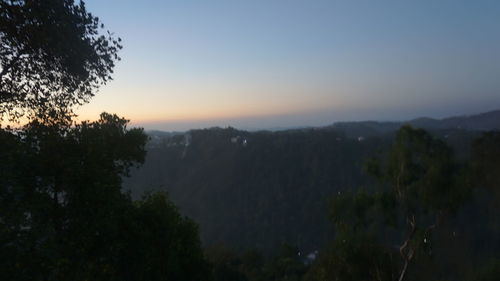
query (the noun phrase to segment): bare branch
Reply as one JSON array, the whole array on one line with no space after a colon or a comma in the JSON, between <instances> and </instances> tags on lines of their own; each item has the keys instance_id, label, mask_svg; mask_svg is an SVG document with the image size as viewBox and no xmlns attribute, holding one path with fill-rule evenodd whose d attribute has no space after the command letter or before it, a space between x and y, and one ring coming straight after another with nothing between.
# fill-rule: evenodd
<instances>
[{"instance_id":1,"label":"bare branch","mask_svg":"<svg viewBox=\"0 0 500 281\"><path fill-rule=\"evenodd\" d=\"M400 253L404 261L404 265L399 278L398 280L400 281L404 280L407 270L409 264L413 258L415 252L414 248L410 245L411 241L413 238L417 228L416 226L416 222L415 215L412 215L411 218L407 218L407 222L410 226L410 231L406 239L400 248ZM407 251L405 250L408 249Z\"/></svg>"}]
</instances>

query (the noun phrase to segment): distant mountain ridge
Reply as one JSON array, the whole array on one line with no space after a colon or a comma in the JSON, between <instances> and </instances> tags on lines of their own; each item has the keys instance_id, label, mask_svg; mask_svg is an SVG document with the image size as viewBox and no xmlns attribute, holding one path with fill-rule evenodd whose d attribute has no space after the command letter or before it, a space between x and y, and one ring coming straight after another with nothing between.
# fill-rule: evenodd
<instances>
[{"instance_id":1,"label":"distant mountain ridge","mask_svg":"<svg viewBox=\"0 0 500 281\"><path fill-rule=\"evenodd\" d=\"M441 120L441 128L449 128L453 127L456 128L460 128L468 130L476 130L485 131L489 130L500 129L500 110L492 111L474 115L453 117L447 118Z\"/></svg>"},{"instance_id":2,"label":"distant mountain ridge","mask_svg":"<svg viewBox=\"0 0 500 281\"><path fill-rule=\"evenodd\" d=\"M500 110L497 110L473 115L467 115L451 117L440 119L436 119L425 117L418 118L407 121L398 122L398 121L390 122L369 121L347 122L337 122L324 128L342 131L349 137L366 136L374 136L387 134L395 131L404 124L408 124L414 127L430 130L440 130L453 129L473 131L483 131L496 130L500 129Z\"/></svg>"},{"instance_id":3,"label":"distant mountain ridge","mask_svg":"<svg viewBox=\"0 0 500 281\"><path fill-rule=\"evenodd\" d=\"M461 129L471 131L479 131L500 130L500 109L477 114L456 116L438 119L427 117L421 117L406 121L377 121L373 120L361 121L350 121L336 122L330 125L317 127L297 127L283 128L242 130L255 132L260 131L283 131L309 129L332 129L342 131L349 137L356 137L361 135L368 136L377 136L387 134L395 131L404 124L409 124L414 127L432 130ZM155 136L161 138L184 134L190 131L175 131L147 130L146 133L151 136Z\"/></svg>"}]
</instances>

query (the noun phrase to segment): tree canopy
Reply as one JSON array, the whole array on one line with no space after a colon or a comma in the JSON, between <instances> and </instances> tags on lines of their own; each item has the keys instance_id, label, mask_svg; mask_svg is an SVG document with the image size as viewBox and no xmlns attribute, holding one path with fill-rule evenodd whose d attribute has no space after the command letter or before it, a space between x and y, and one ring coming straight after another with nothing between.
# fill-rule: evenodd
<instances>
[{"instance_id":1,"label":"tree canopy","mask_svg":"<svg viewBox=\"0 0 500 281\"><path fill-rule=\"evenodd\" d=\"M10 280L199 280L209 273L209 267L204 258L196 224L188 218L182 217L165 194L153 194L134 202L127 194L122 192L122 180L132 166L142 163L145 153L144 147L147 138L141 129L126 129L127 120L108 114L102 114L100 120L66 128L34 122L17 132L0 130L0 159L0 191L0 277Z\"/></svg>"},{"instance_id":2,"label":"tree canopy","mask_svg":"<svg viewBox=\"0 0 500 281\"><path fill-rule=\"evenodd\" d=\"M76 123L71 119L73 106L87 102L99 87L110 79L121 44L111 33L100 34L104 27L98 18L87 12L83 1L61 0L0 0L0 119L18 120L26 116L29 122L19 129L0 128L0 279L12 280L210 280L210 269L202 251L197 226L193 221L181 215L165 193L152 194L134 202L122 188L122 181L129 173L130 168L144 162L147 137L140 128L127 129L128 120L104 112L97 121Z\"/></svg>"},{"instance_id":3,"label":"tree canopy","mask_svg":"<svg viewBox=\"0 0 500 281\"><path fill-rule=\"evenodd\" d=\"M117 53L121 49L120 38L116 38L108 31L104 33L104 26L97 17L87 11L84 1L64 0L46 0L42 1L22 0L0 0L0 117L15 120L22 116L31 116L46 117L47 115L67 117L73 105L80 105L86 102L92 97L99 86L106 83L110 79L116 61L120 59Z\"/></svg>"},{"instance_id":4,"label":"tree canopy","mask_svg":"<svg viewBox=\"0 0 500 281\"><path fill-rule=\"evenodd\" d=\"M367 189L341 193L334 197L331 203L332 209L331 217L336 227L336 237L331 251L325 253L320 260L316 274L316 280L375 280L412 280L426 277L421 274L433 271L429 269L424 271L414 270L419 266L429 266L434 252L434 231L443 224L444 219L454 212L463 202L465 189L460 187L455 180L459 171L453 157L452 151L445 142L436 138L422 129L414 129L409 126L403 126L397 132L392 145L384 160L370 160L366 166L367 171L378 179L379 185ZM412 274L408 276L410 269Z\"/></svg>"}]
</instances>

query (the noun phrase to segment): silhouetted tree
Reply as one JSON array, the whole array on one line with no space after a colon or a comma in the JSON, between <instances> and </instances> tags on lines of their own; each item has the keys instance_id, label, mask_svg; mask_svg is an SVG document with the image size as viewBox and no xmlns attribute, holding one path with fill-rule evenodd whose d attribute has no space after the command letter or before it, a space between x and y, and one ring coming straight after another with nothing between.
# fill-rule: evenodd
<instances>
[{"instance_id":1,"label":"silhouetted tree","mask_svg":"<svg viewBox=\"0 0 500 281\"><path fill-rule=\"evenodd\" d=\"M415 257L419 255L432 253L432 232L443 223L444 219L458 208L465 199L466 190L456 181L457 173L457 168L453 158L453 153L446 143L436 138L422 129L414 129L408 126L403 126L397 133L387 161L379 167L375 165L367 168L388 188L382 196L388 204L383 205L384 209L393 217L397 217L399 223L403 222L405 237L399 247L399 252L403 262L401 271L398 280L404 280L409 266Z\"/></svg>"},{"instance_id":2,"label":"silhouetted tree","mask_svg":"<svg viewBox=\"0 0 500 281\"><path fill-rule=\"evenodd\" d=\"M4 145L0 147L0 158L7 161L0 161L0 240L0 277L10 280L200 280L211 274L204 258L199 239L197 226L189 219L181 217L175 206L162 194L153 194L133 203L129 196L122 192L121 185L131 166L142 163L145 153L144 148L147 138L141 129L126 129L127 120L104 113L98 121L79 124L74 127L63 127L43 124L36 121L26 126L24 130L16 132L0 130L0 139Z\"/></svg>"},{"instance_id":3,"label":"silhouetted tree","mask_svg":"<svg viewBox=\"0 0 500 281\"><path fill-rule=\"evenodd\" d=\"M71 106L87 102L101 84L106 83L111 77L116 60L120 60L117 53L122 47L117 39L109 32L102 34L103 26L98 18L87 12L84 1L64 0L46 0L42 1L22 0L0 0L0 118L17 119L21 116L26 115L41 117L67 117L71 110Z\"/></svg>"},{"instance_id":4,"label":"silhouetted tree","mask_svg":"<svg viewBox=\"0 0 500 281\"><path fill-rule=\"evenodd\" d=\"M34 1L28 0L0 0L0 122L5 116L14 121L25 115L30 122L21 129L0 129L0 279L7 280L211 280L210 271L201 248L197 226L194 222L181 216L165 194L152 194L134 203L128 194L122 192L122 181L132 166L144 163L146 138L142 129L127 129L128 120L104 112L98 121L77 124L72 121L72 106L87 102L101 84L109 81L121 44L108 32L106 36L99 33L103 27L98 18L87 12L83 1L61 0Z\"/></svg>"},{"instance_id":5,"label":"silhouetted tree","mask_svg":"<svg viewBox=\"0 0 500 281\"><path fill-rule=\"evenodd\" d=\"M146 196L141 200L135 202L132 210L122 217L121 224L121 230L115 243L119 245L115 258L119 265L118 270L119 276L116 280L184 280L189 281L212 280L210 265L205 258L199 237L198 227L191 219L181 216L175 206L168 198L166 194L162 192Z\"/></svg>"},{"instance_id":6,"label":"silhouetted tree","mask_svg":"<svg viewBox=\"0 0 500 281\"><path fill-rule=\"evenodd\" d=\"M145 154L144 147L147 138L141 129L126 129L127 121L114 115L102 114L99 121L89 123L85 122L75 127L62 127L42 124L36 121L26 126L23 130L15 132L1 130L2 140L6 145L1 146L0 157L11 161L1 161L0 168L2 175L0 190L1 205L0 220L2 267L5 275L11 270L15 277L35 280L45 278L49 280L70 277L77 279L80 273L93 271L86 267L90 264L107 264L98 262L106 253L106 239L103 235L111 226L121 207L127 200L127 196L121 193L121 182L131 165L142 162Z\"/></svg>"},{"instance_id":7,"label":"silhouetted tree","mask_svg":"<svg viewBox=\"0 0 500 281\"><path fill-rule=\"evenodd\" d=\"M408 277L407 273L411 264L427 264L433 252L433 233L443 222L445 218L456 210L465 199L466 189L456 183L457 170L451 149L443 142L421 129L415 129L404 125L397 133L388 155L385 161L372 161L367 164L367 170L379 180L378 188L371 188L365 191L347 192L337 195L332 202L332 217L338 233L334 243L336 252L324 259L327 261L333 259L330 263L342 267L333 273L337 280L358 280L352 277L364 273L358 277L364 280L407 280L424 273L417 270L411 271L414 276ZM343 243L357 245L354 251L341 251ZM391 257L396 253L392 247L397 242L400 261ZM349 242L356 238L359 242ZM359 245L365 245L360 250ZM401 268L395 272L396 267Z\"/></svg>"}]
</instances>

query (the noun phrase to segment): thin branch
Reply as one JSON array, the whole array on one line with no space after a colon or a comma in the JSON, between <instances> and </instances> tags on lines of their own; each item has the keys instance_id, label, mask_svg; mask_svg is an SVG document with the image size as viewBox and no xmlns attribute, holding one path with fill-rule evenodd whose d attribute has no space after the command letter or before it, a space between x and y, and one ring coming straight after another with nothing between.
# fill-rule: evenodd
<instances>
[{"instance_id":1,"label":"thin branch","mask_svg":"<svg viewBox=\"0 0 500 281\"><path fill-rule=\"evenodd\" d=\"M411 228L406 240L400 248L400 253L402 257L404 260L404 265L399 277L398 281L403 281L406 274L408 266L411 260L413 259L415 251L414 251L413 247L410 246L410 243L415 233L417 228L416 225L416 220L414 215L413 214L410 220L408 217L407 221L410 225ZM406 253L405 250L409 247L408 251Z\"/></svg>"},{"instance_id":2,"label":"thin branch","mask_svg":"<svg viewBox=\"0 0 500 281\"><path fill-rule=\"evenodd\" d=\"M410 218L407 218L407 224L408 222L411 228L406 240L404 242L400 247L400 255L401 253L402 258L406 259L407 255L404 251L408 247L410 242L414 235L416 231L416 224L415 217L413 214L410 220Z\"/></svg>"},{"instance_id":3,"label":"thin branch","mask_svg":"<svg viewBox=\"0 0 500 281\"><path fill-rule=\"evenodd\" d=\"M396 189L397 193L400 198L402 197L401 185L400 180L402 175L404 171L404 165L402 162L400 166L400 171L397 176L396 181Z\"/></svg>"}]
</instances>

